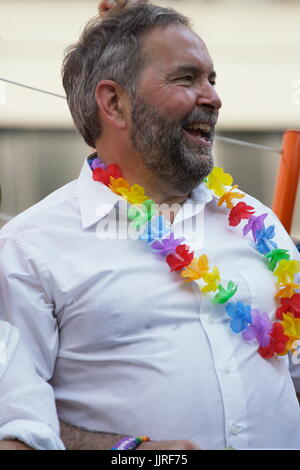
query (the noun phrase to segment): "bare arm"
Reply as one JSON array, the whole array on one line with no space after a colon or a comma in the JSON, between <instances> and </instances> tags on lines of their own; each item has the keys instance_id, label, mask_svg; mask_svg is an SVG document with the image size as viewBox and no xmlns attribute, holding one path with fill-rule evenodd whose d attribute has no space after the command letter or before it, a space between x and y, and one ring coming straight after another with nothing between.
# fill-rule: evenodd
<instances>
[{"instance_id":1,"label":"bare arm","mask_svg":"<svg viewBox=\"0 0 300 470\"><path fill-rule=\"evenodd\" d=\"M61 431L61 438L67 450L110 450L117 442L125 436L117 434L98 432L94 432L79 428L60 421ZM195 450L200 448L192 442L187 440L177 440L175 441L155 441L145 442L139 445L138 450Z\"/></svg>"},{"instance_id":2,"label":"bare arm","mask_svg":"<svg viewBox=\"0 0 300 470\"><path fill-rule=\"evenodd\" d=\"M0 451L5 450L34 450L23 443L19 441L15 440L2 440L4 441L0 441Z\"/></svg>"},{"instance_id":3,"label":"bare arm","mask_svg":"<svg viewBox=\"0 0 300 470\"><path fill-rule=\"evenodd\" d=\"M117 434L88 431L88 430L73 426L62 421L60 421L61 434L61 438L67 450L108 450L112 448L116 442L125 436L122 436Z\"/></svg>"}]
</instances>

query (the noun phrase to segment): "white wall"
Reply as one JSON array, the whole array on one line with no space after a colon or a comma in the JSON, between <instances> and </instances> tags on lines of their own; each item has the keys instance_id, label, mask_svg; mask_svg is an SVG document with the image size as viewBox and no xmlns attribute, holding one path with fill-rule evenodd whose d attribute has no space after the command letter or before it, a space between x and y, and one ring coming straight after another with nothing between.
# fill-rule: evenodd
<instances>
[{"instance_id":1,"label":"white wall","mask_svg":"<svg viewBox=\"0 0 300 470\"><path fill-rule=\"evenodd\" d=\"M156 2L162 5L171 5L191 17L196 31L206 40L218 73L218 90L223 100L223 108L220 119L220 127L226 129L282 129L290 127L300 128L300 104L292 104L293 85L298 79L300 99L300 36L299 32L300 10L300 1L244 0L163 0ZM97 13L98 0L25 0L0 0L0 76L64 94L61 84L60 68L65 47L76 40L86 21ZM6 105L0 105L0 125L11 126L20 125L24 126L71 127L72 123L64 100L45 96L7 85L7 96Z\"/></svg>"}]
</instances>

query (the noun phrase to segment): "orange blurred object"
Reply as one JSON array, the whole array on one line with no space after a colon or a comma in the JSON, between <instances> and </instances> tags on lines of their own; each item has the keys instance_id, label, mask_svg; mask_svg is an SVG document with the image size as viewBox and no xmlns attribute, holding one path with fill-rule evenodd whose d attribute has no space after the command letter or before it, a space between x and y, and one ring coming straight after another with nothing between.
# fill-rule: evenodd
<instances>
[{"instance_id":1,"label":"orange blurred object","mask_svg":"<svg viewBox=\"0 0 300 470\"><path fill-rule=\"evenodd\" d=\"M294 208L296 200L298 186L300 174L300 131L293 130L289 130L285 132L283 139L283 148L279 168L273 202L273 210L276 214L289 234L291 230Z\"/></svg>"}]
</instances>

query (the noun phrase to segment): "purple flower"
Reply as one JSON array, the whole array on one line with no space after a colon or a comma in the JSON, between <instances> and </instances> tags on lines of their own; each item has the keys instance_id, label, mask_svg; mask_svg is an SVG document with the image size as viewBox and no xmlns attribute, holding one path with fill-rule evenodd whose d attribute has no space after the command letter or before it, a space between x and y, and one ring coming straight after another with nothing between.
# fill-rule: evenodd
<instances>
[{"instance_id":1,"label":"purple flower","mask_svg":"<svg viewBox=\"0 0 300 470\"><path fill-rule=\"evenodd\" d=\"M246 330L241 334L245 340L251 340L256 338L258 342L261 347L265 347L269 346L270 342L270 332L271 334L273 324L269 318L268 314L259 312L261 311L254 309L251 311L252 319L252 324L248 326Z\"/></svg>"},{"instance_id":2,"label":"purple flower","mask_svg":"<svg viewBox=\"0 0 300 470\"><path fill-rule=\"evenodd\" d=\"M93 159L93 160L91 164L91 169L93 170L100 167L104 169L106 166L105 164L101 162L98 158L97 158Z\"/></svg>"},{"instance_id":3,"label":"purple flower","mask_svg":"<svg viewBox=\"0 0 300 470\"><path fill-rule=\"evenodd\" d=\"M155 250L159 251L161 255L166 255L166 256L172 253L176 252L176 247L182 243L185 239L183 238L175 239L174 237L174 233L172 232L169 237L163 238L164 239L154 241L151 246Z\"/></svg>"},{"instance_id":4,"label":"purple flower","mask_svg":"<svg viewBox=\"0 0 300 470\"><path fill-rule=\"evenodd\" d=\"M264 226L264 221L268 214L266 213L265 213L257 217L253 216L251 217L248 222L244 227L243 229L243 233L244 237L250 230L252 230L252 234L255 242L256 240L256 233L258 230L262 230Z\"/></svg>"}]
</instances>

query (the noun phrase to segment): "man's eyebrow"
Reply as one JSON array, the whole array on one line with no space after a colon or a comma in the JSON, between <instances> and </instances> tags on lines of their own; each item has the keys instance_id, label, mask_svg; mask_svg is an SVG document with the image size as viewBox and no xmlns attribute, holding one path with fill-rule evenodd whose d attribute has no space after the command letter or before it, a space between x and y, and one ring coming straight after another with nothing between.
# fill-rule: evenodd
<instances>
[{"instance_id":1,"label":"man's eyebrow","mask_svg":"<svg viewBox=\"0 0 300 470\"><path fill-rule=\"evenodd\" d=\"M198 67L193 65L187 64L185 65L181 65L177 67L172 72L168 74L168 77L172 77L176 75L178 75L190 73L194 75L198 75L200 74L202 70ZM215 80L217 76L216 72L214 70L209 74L209 78L212 80Z\"/></svg>"}]
</instances>

